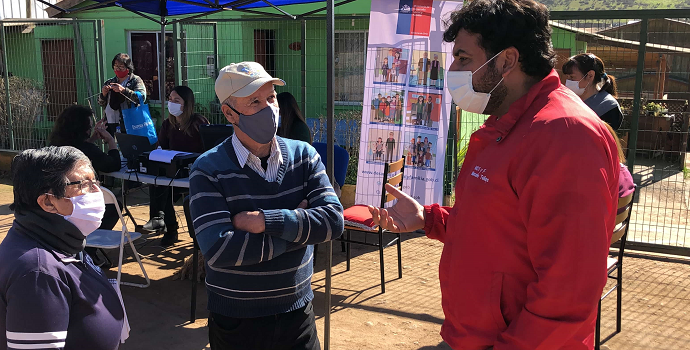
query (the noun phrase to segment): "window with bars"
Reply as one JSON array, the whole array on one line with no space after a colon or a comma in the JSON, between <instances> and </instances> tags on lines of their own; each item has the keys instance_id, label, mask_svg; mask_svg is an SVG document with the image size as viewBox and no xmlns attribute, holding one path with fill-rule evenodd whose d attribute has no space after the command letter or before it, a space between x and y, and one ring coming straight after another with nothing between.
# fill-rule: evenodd
<instances>
[{"instance_id":1,"label":"window with bars","mask_svg":"<svg viewBox=\"0 0 690 350\"><path fill-rule=\"evenodd\" d=\"M365 80L366 56L368 37L368 31L338 31L335 33L335 87L336 104L345 105L358 105L362 103L363 97Z\"/></svg>"}]
</instances>

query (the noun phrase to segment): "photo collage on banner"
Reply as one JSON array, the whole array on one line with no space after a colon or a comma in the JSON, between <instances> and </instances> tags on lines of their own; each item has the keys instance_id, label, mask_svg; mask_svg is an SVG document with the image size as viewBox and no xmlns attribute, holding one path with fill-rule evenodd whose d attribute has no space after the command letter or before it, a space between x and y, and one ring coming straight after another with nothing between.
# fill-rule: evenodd
<instances>
[{"instance_id":1,"label":"photo collage on banner","mask_svg":"<svg viewBox=\"0 0 690 350\"><path fill-rule=\"evenodd\" d=\"M422 204L441 203L443 191L443 173L451 99L444 85L445 73L452 61L452 44L443 42L443 21L451 12L460 8L463 2L455 1L422 0L372 0L367 58L358 177L355 202L359 204L380 205L384 164L405 157L403 190Z\"/></svg>"}]
</instances>

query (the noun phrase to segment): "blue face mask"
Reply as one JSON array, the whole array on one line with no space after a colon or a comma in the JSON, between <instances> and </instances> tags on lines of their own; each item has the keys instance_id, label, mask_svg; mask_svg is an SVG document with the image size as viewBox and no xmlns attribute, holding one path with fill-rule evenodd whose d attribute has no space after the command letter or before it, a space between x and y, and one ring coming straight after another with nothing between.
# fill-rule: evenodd
<instances>
[{"instance_id":1,"label":"blue face mask","mask_svg":"<svg viewBox=\"0 0 690 350\"><path fill-rule=\"evenodd\" d=\"M279 112L279 108L270 105L252 115L245 115L239 112L227 103L226 105L239 115L239 121L236 126L254 141L260 144L269 144L275 136L278 128Z\"/></svg>"}]
</instances>

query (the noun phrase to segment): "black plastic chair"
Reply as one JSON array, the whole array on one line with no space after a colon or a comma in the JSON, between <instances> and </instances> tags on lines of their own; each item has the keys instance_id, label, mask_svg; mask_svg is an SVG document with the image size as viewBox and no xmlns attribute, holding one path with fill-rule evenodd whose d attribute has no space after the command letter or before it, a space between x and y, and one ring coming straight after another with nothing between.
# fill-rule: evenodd
<instances>
[{"instance_id":1,"label":"black plastic chair","mask_svg":"<svg viewBox=\"0 0 690 350\"><path fill-rule=\"evenodd\" d=\"M196 318L196 304L197 294L198 262L199 248L198 243L195 235L192 218L191 218L189 206L190 196L185 196L183 203L183 207L186 220L187 224L187 229L189 234L193 241L192 270L192 286L191 301L190 322L195 322Z\"/></svg>"},{"instance_id":2,"label":"black plastic chair","mask_svg":"<svg viewBox=\"0 0 690 350\"><path fill-rule=\"evenodd\" d=\"M622 268L623 258L627 237L635 194L637 189L632 194L619 199L618 206L619 211L623 209L616 217L616 224L611 241L612 244L616 244L619 240L619 250L617 258L608 257L607 262L607 272L608 278L616 280L616 284L602 295L598 304L598 309L595 334L595 349L599 350L601 342L600 326L601 324L601 301L615 290L617 295L616 332L609 336L605 341L614 335L621 332L622 314ZM613 272L617 272L614 276Z\"/></svg>"}]
</instances>

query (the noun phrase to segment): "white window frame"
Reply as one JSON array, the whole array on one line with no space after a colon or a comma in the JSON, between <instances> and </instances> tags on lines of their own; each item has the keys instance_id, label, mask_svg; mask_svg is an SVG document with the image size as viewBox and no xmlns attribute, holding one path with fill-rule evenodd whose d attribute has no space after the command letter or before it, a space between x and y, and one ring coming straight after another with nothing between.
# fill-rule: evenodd
<instances>
[{"instance_id":1,"label":"white window frame","mask_svg":"<svg viewBox=\"0 0 690 350\"><path fill-rule=\"evenodd\" d=\"M160 45L160 30L127 30L126 33L127 51L131 58L133 54L132 52L131 41L131 34L147 34L156 33L156 40L157 46ZM160 48L156 53L156 65L159 66L160 64ZM149 98L149 103L157 104L161 104L161 100L150 100ZM166 30L165 33L166 35L169 34L173 35L173 31ZM158 67L158 71L160 72L160 67ZM158 95L162 95L161 94L160 90ZM166 94L164 91L162 94Z\"/></svg>"},{"instance_id":2,"label":"white window frame","mask_svg":"<svg viewBox=\"0 0 690 350\"><path fill-rule=\"evenodd\" d=\"M368 45L369 30L335 30L334 32L335 34L342 33L365 33L365 39L364 64L365 70L363 73L363 77L366 79L366 63L367 65L366 58ZM340 101L336 99L334 102L334 105L339 106L363 106L363 101ZM366 90L366 80L364 82L364 87ZM364 91L361 92L364 93Z\"/></svg>"}]
</instances>

